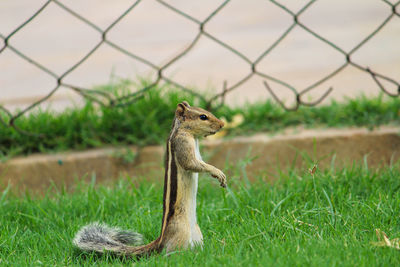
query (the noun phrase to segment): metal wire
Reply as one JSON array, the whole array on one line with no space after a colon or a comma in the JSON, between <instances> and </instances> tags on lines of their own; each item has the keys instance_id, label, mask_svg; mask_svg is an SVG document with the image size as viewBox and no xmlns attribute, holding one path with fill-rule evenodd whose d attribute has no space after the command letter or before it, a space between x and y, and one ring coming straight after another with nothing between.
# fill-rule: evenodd
<instances>
[{"instance_id":1,"label":"metal wire","mask_svg":"<svg viewBox=\"0 0 400 267\"><path fill-rule=\"evenodd\" d=\"M390 12L380 25L369 34L360 42L351 49L347 51L309 28L300 21L301 15L307 11L317 0L311 0L296 13L278 1L268 0L292 17L293 23L268 47L253 61L234 48L206 30L206 24L229 4L230 0L225 1L210 13L208 17L201 21L171 5L161 0L156 1L176 14L198 25L198 33L188 46L173 58L164 64L160 66L123 48L108 38L108 33L130 13L143 0L137 0L121 15L116 19L104 30L92 22L57 0L48 0L31 16L6 36L0 33L0 38L4 40L4 45L0 49L0 54L8 49L24 60L56 80L56 85L47 95L32 103L24 109L13 114L0 104L0 109L4 115L0 116L0 123L6 126L13 127L17 131L24 134L33 135L38 134L26 132L16 126L15 121L23 115L48 99L62 86L68 88L84 97L103 105L117 107L131 104L139 99L149 90L163 81L173 85L180 89L195 95L205 101L210 109L216 108L225 103L225 97L254 76L262 77L265 87L276 101L285 109L289 111L298 109L301 105L308 106L317 105L333 91L332 87L326 90L319 99L313 102L304 102L302 96L341 72L344 68L350 65L369 74L373 80L383 92L392 97L398 97L400 93L400 84L394 79L373 70L369 67L353 61L352 56L388 24L394 17L400 17L400 13L397 9L400 1L393 3L386 0L380 0L387 5ZM11 45L9 41L17 33L38 17L41 12L52 2L78 20L90 27L101 35L100 41L96 44L79 60L72 66L60 75L49 69ZM330 73L306 88L298 89L286 82L261 71L257 69L258 64L280 44L297 26L343 55L344 63ZM163 75L164 71L191 51L202 37L207 38L237 56L249 65L249 72L234 84L228 86L225 80L222 92L216 94L209 99L207 99L199 93ZM91 57L96 50L104 44L122 53L133 60L141 62L157 72L157 76L152 83L132 93L120 97L116 97L105 91L84 88L64 82L65 78ZM279 99L268 81L272 81L285 87L294 93L296 101L293 107L288 107ZM379 80L383 80L394 85L398 88L397 93L390 93Z\"/></svg>"}]
</instances>

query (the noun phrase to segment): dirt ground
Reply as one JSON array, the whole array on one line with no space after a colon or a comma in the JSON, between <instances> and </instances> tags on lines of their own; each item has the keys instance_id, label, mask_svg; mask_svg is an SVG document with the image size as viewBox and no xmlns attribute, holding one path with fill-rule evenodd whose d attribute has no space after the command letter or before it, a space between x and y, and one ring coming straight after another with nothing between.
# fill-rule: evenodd
<instances>
[{"instance_id":1,"label":"dirt ground","mask_svg":"<svg viewBox=\"0 0 400 267\"><path fill-rule=\"evenodd\" d=\"M311 130L297 129L288 129L283 133L273 136L262 134L253 136L239 137L228 140L214 140L202 142L202 151L208 162L227 171L228 179L236 179L240 177L230 177L230 169L243 163L243 159L252 159L250 164L245 167L250 179L259 175L269 181L274 181L279 173L295 167L304 175L309 175L308 169L316 166L318 171L334 167L339 169L345 166L350 167L353 163L362 164L372 169L379 168L383 166L393 166L400 158L400 138L398 134L398 128L390 127L383 127L371 131L364 129L315 129ZM136 155L134 162L126 162L123 156L126 151L126 147L122 148L113 147L51 154L38 154L25 157L17 157L0 164L0 191L9 186L24 193L27 188L40 192L47 192L48 188L54 185L58 186L63 185L69 187L75 185L77 177L88 181L95 176L97 181L105 183L127 175L137 181L144 179L162 182L164 146L147 146L139 149L135 147L129 147L130 151Z\"/></svg>"},{"instance_id":2,"label":"dirt ground","mask_svg":"<svg viewBox=\"0 0 400 267\"><path fill-rule=\"evenodd\" d=\"M125 49L161 66L188 46L198 32L198 25L171 11L156 1L146 0L140 2L133 11L129 14L108 33L107 37ZM41 14L9 40L9 44L36 60L59 75L80 60L100 39L101 35L51 2ZM294 19L269 1L259 0L242 1L233 0L206 24L205 30L232 46L251 60L255 60L268 47L291 25ZM339 0L334 2L318 0L298 18L300 22L346 51L350 51L391 14L391 9L384 1L368 0ZM258 70L283 80L301 90L328 74L345 62L344 56L297 26L278 46L257 65ZM188 54L165 71L165 75L187 86L196 86L200 91L212 87L222 90L223 80L232 85L250 72L249 64L208 38L204 36ZM7 48L0 55L0 103L12 110L23 107L49 92L56 85L56 80L20 58ZM156 71L124 55L104 43L87 61L66 77L64 81L75 85L89 88L122 78L134 79L139 76L155 77ZM400 17L394 17L378 34L358 50L352 57L355 62L399 81L400 73ZM352 67L346 67L343 71L307 94L306 99L311 100L321 96L329 86L334 88L330 98L341 99L345 96L353 96L361 94L376 95L381 91L369 75ZM116 1L98 0L68 1L61 2L97 25L103 30L131 5L133 1L123 0ZM0 4L0 32L4 37L9 34L47 1L15 0L2 0ZM228 96L228 103L260 100L271 97L264 87L261 78L253 77ZM200 20L204 20L222 1L209 0L197 1L169 0L168 3ZM53 108L60 109L78 101L77 95L66 88L61 88L50 101ZM308 2L303 0L283 0L279 2L296 12ZM272 84L280 98L289 101L294 99L293 92ZM386 83L390 91L394 92L398 89ZM0 39L0 48L5 43Z\"/></svg>"}]
</instances>

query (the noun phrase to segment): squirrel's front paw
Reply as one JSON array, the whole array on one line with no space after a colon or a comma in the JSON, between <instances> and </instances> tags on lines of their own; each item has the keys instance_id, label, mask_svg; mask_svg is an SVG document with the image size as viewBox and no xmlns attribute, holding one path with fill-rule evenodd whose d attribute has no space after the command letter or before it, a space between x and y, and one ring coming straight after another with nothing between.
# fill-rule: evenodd
<instances>
[{"instance_id":1,"label":"squirrel's front paw","mask_svg":"<svg viewBox=\"0 0 400 267\"><path fill-rule=\"evenodd\" d=\"M211 173L212 177L217 178L220 183L220 186L225 188L226 186L226 176L221 170L217 169L216 169Z\"/></svg>"}]
</instances>

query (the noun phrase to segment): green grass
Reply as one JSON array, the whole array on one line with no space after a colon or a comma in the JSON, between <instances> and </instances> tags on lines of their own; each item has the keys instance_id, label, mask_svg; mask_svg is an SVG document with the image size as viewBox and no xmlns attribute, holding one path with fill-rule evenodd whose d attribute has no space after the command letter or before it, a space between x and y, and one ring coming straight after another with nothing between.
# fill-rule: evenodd
<instances>
[{"instance_id":1,"label":"green grass","mask_svg":"<svg viewBox=\"0 0 400 267\"><path fill-rule=\"evenodd\" d=\"M234 171L229 177L229 189L222 190L213 179L205 176L200 179L198 199L198 220L204 236L204 250L178 252L167 257L163 254L141 259L136 264L142 266L338 266L398 266L400 262L400 251L390 248L375 247L370 243L376 241L375 229L379 228L387 233L390 238L400 237L400 166L394 166L375 171L369 170L364 167L350 167L336 171L328 170L324 172L317 171L314 178L307 172L291 170L283 172L279 180L273 185L259 181L251 184L244 181L239 181L240 169ZM129 179L124 179L110 187L78 184L74 193L59 192L42 197L33 197L28 194L21 198L16 197L6 190L0 197L0 266L81 266L126 265L135 260L120 259L108 254L103 256L81 252L74 248L71 242L75 232L83 225L92 221L99 221L125 228L132 228L144 234L148 242L157 237L160 230L162 211L162 188L160 184L143 183L136 187Z\"/></svg>"},{"instance_id":2,"label":"green grass","mask_svg":"<svg viewBox=\"0 0 400 267\"><path fill-rule=\"evenodd\" d=\"M194 96L176 89L164 86L153 88L142 98L128 106L117 108L102 107L88 101L83 107L70 108L60 113L55 113L49 110L36 110L17 119L16 125L25 131L31 133L43 133L42 137L26 135L20 133L14 129L0 124L0 158L6 159L16 155L24 155L39 152L49 152L71 150L79 150L96 147L132 144L136 145L163 144L168 134L177 103L187 99L191 105L204 107L205 103ZM368 98L361 96L355 99L348 99L340 103L333 101L326 105L315 107L301 107L298 111L288 112L282 109L278 104L271 100L262 101L237 107L223 106L214 113L219 117L225 117L230 121L235 114L242 114L246 121L239 127L229 131L230 136L260 132L274 132L290 126L302 125L306 127L330 127L359 126L371 128L390 123L399 125L400 98L394 98L388 99L381 96L373 98ZM112 91L117 95L123 95L126 90L126 82L113 86L102 86L101 90ZM8 118L0 110L0 116L7 122Z\"/></svg>"}]
</instances>

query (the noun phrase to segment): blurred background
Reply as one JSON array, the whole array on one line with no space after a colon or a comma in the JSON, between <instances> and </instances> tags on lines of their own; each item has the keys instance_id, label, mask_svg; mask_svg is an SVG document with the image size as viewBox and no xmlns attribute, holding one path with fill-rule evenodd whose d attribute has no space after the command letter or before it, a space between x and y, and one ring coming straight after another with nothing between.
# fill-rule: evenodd
<instances>
[{"instance_id":1,"label":"blurred background","mask_svg":"<svg viewBox=\"0 0 400 267\"><path fill-rule=\"evenodd\" d=\"M158 84L169 82L194 92L211 91L212 96L225 97L228 104L242 104L247 101L263 100L274 95L288 106L292 106L301 97L300 101L311 103L320 99L332 88L327 98L338 99L360 95L376 95L383 91L394 96L399 94L400 58L400 20L399 1L365 0L312 1L294 0L270 1L266 0L232 1L211 0L195 1L171 0L161 1L149 0L135 1L121 0L117 1L95 0L76 1L4 0L0 2L0 105L12 113L17 109L24 109L35 103L58 110L80 102L83 94L99 85L115 83L122 79L134 80L145 78L151 83ZM266 89L265 80L270 90Z\"/></svg>"},{"instance_id":2,"label":"blurred background","mask_svg":"<svg viewBox=\"0 0 400 267\"><path fill-rule=\"evenodd\" d=\"M106 181L123 176L149 180L162 177L164 146L170 130L177 104L186 99L191 104L210 110L225 122L225 128L202 143L206 161L226 171L233 180L261 177L266 181L297 177L284 174L286 169L297 168L305 175L314 175L315 171L361 163L366 168L393 166L399 160L400 76L400 0L247 0L205 0L201 1L167 0L83 0L77 1L55 0L0 0L0 188L37 188L44 191L56 185L74 186L76 180Z\"/></svg>"}]
</instances>

